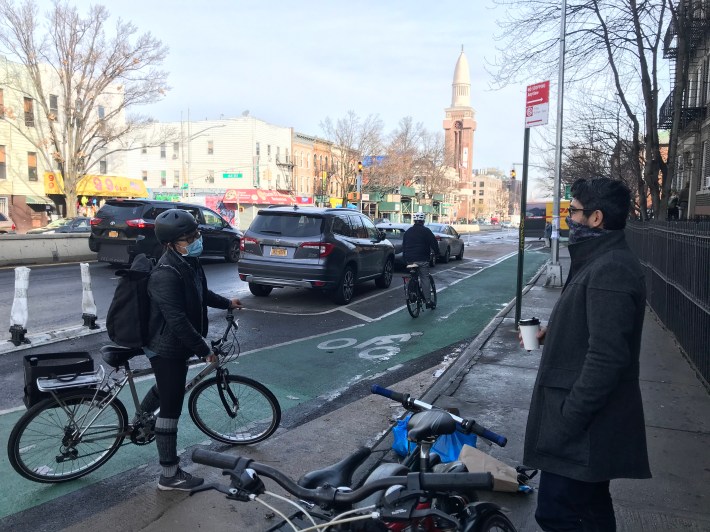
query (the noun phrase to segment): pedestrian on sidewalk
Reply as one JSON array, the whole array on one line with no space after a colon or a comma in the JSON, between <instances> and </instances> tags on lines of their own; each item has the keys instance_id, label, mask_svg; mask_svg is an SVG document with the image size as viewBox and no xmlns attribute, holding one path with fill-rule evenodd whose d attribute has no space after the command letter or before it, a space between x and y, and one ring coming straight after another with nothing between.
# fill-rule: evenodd
<instances>
[{"instance_id":1,"label":"pedestrian on sidewalk","mask_svg":"<svg viewBox=\"0 0 710 532\"><path fill-rule=\"evenodd\" d=\"M572 186L568 219L571 267L563 290L553 310L547 327L538 334L544 345L531 403L525 438L524 464L541 470L535 518L544 531L616 531L616 522L609 488L610 480L618 478L650 478L646 441L644 415L639 384L639 357L646 296L643 270L626 243L624 229L631 202L630 191L623 182L604 178L578 179Z\"/></svg>"},{"instance_id":2,"label":"pedestrian on sidewalk","mask_svg":"<svg viewBox=\"0 0 710 532\"><path fill-rule=\"evenodd\" d=\"M202 240L197 221L189 212L179 209L170 209L158 215L155 221L155 233L159 242L165 245L165 250L149 279L148 289L151 302L149 330L150 340L145 350L155 375L156 383L148 392L141 404L144 411L153 411L160 405L160 411L155 422L155 437L159 460L162 470L158 484L158 489L188 491L202 484L204 479L190 475L180 468L177 450L178 421L182 411L189 358L194 355L213 361L211 349L205 338L208 331L207 307L225 309L242 307L238 298L228 299L208 289L205 275L198 258L202 251Z\"/></svg>"}]
</instances>

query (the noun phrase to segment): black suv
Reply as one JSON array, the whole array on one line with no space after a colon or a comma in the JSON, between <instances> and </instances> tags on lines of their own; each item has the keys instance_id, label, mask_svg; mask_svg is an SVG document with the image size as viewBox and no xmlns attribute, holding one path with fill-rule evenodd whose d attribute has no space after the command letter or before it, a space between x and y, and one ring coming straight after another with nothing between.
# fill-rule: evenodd
<instances>
[{"instance_id":1,"label":"black suv","mask_svg":"<svg viewBox=\"0 0 710 532\"><path fill-rule=\"evenodd\" d=\"M213 255L222 256L229 262L236 262L239 256L241 232L234 228L217 213L206 207L186 203L137 199L113 199L106 202L91 221L91 234L89 238L89 246L92 252L98 252L98 260L120 264L130 264L137 254L144 253L150 257L159 258L163 251L163 246L157 241L154 231L155 218L166 210L176 208L185 210L194 215L203 238L204 255Z\"/></svg>"},{"instance_id":2,"label":"black suv","mask_svg":"<svg viewBox=\"0 0 710 532\"><path fill-rule=\"evenodd\" d=\"M261 209L242 238L238 269L241 280L249 283L250 291L257 296L268 296L274 287L301 287L321 289L329 292L336 303L346 304L352 300L356 283L374 279L377 287L386 288L390 286L393 274L394 256L394 247L367 216L351 209L289 206Z\"/></svg>"}]
</instances>

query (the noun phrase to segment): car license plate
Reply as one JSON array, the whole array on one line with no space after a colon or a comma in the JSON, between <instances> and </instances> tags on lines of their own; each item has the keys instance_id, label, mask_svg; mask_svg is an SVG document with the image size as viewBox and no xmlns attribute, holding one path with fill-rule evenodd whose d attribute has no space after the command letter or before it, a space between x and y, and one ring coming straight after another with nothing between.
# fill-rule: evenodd
<instances>
[{"instance_id":1,"label":"car license plate","mask_svg":"<svg viewBox=\"0 0 710 532\"><path fill-rule=\"evenodd\" d=\"M118 231L115 231L113 230L108 232L108 236L111 238L117 238L118 236Z\"/></svg>"},{"instance_id":2,"label":"car license plate","mask_svg":"<svg viewBox=\"0 0 710 532\"><path fill-rule=\"evenodd\" d=\"M289 255L288 254L287 249L283 248L276 247L272 247L271 250L270 255L275 256L281 256L285 257Z\"/></svg>"}]
</instances>

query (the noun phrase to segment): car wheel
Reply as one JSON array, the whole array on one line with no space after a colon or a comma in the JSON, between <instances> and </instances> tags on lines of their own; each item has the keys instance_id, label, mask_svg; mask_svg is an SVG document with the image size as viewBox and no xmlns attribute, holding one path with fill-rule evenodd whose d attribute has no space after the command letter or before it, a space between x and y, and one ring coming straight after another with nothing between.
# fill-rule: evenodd
<instances>
[{"instance_id":1,"label":"car wheel","mask_svg":"<svg viewBox=\"0 0 710 532\"><path fill-rule=\"evenodd\" d=\"M388 288L391 284L393 276L393 271L394 267L393 264L393 260L390 256L386 261L382 275L375 280L376 286L380 288Z\"/></svg>"},{"instance_id":2,"label":"car wheel","mask_svg":"<svg viewBox=\"0 0 710 532\"><path fill-rule=\"evenodd\" d=\"M229 244L227 252L225 256L226 261L232 263L236 262L239 258L240 254L240 244L238 239L233 239Z\"/></svg>"},{"instance_id":3,"label":"car wheel","mask_svg":"<svg viewBox=\"0 0 710 532\"><path fill-rule=\"evenodd\" d=\"M355 269L351 266L346 266L341 278L337 286L334 290L332 294L333 301L338 304L347 304L352 300L355 288Z\"/></svg>"},{"instance_id":4,"label":"car wheel","mask_svg":"<svg viewBox=\"0 0 710 532\"><path fill-rule=\"evenodd\" d=\"M272 292L273 288L272 286L263 285L254 283L248 283L249 289L252 294L258 297L266 297Z\"/></svg>"},{"instance_id":5,"label":"car wheel","mask_svg":"<svg viewBox=\"0 0 710 532\"><path fill-rule=\"evenodd\" d=\"M464 245L462 244L460 252L455 256L456 260L462 260L464 255Z\"/></svg>"},{"instance_id":6,"label":"car wheel","mask_svg":"<svg viewBox=\"0 0 710 532\"><path fill-rule=\"evenodd\" d=\"M448 263L450 260L450 249L448 246L444 254L442 255L441 260L442 263Z\"/></svg>"}]
</instances>

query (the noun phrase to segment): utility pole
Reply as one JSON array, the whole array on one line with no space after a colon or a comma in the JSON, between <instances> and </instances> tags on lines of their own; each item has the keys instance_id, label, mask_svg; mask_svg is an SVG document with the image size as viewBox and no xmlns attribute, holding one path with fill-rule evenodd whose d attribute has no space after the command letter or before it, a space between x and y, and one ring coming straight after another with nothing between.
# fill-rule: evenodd
<instances>
[{"instance_id":1,"label":"utility pole","mask_svg":"<svg viewBox=\"0 0 710 532\"><path fill-rule=\"evenodd\" d=\"M359 211L362 212L363 203L362 200L362 185L363 169L363 165L361 161L358 162L357 186L357 190L359 206Z\"/></svg>"}]
</instances>

